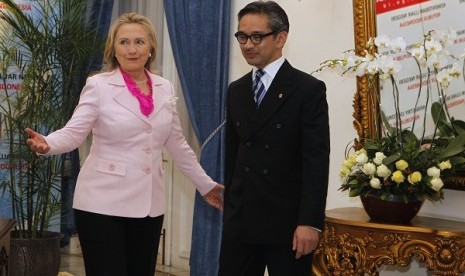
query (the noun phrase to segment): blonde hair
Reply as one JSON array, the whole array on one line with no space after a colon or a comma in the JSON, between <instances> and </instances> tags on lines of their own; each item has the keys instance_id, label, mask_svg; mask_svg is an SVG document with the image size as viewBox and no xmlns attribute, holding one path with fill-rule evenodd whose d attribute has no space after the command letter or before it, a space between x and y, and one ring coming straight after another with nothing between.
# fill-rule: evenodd
<instances>
[{"instance_id":1,"label":"blonde hair","mask_svg":"<svg viewBox=\"0 0 465 276\"><path fill-rule=\"evenodd\" d=\"M137 13L132 12L130 13L126 13L122 15L112 23L109 32L106 42L105 47L103 59L104 61L104 71L112 71L117 68L119 64L115 56L115 49L114 47L116 35L120 27L125 24L139 24L146 30L148 37L148 41L150 45L150 53L151 55L145 64L145 68L152 72L151 68L155 60L157 51L157 42L156 33L154 27L148 18L144 16Z\"/></svg>"}]
</instances>

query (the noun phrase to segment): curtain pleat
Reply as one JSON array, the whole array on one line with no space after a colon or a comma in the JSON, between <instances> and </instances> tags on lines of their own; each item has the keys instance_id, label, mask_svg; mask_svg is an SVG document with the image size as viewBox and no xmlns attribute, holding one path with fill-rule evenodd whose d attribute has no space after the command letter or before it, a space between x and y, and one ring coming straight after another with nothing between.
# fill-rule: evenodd
<instances>
[{"instance_id":1,"label":"curtain pleat","mask_svg":"<svg viewBox=\"0 0 465 276\"><path fill-rule=\"evenodd\" d=\"M190 118L195 132L200 143L203 144L200 162L205 170L215 181L222 183L224 155L223 134L220 127L224 119L224 104L228 81L230 28L230 16L231 4L230 0L164 0L166 19L176 65ZM222 213L205 203L198 191L195 198L190 265L190 275L197 276L217 276L218 262L221 234Z\"/></svg>"}]
</instances>

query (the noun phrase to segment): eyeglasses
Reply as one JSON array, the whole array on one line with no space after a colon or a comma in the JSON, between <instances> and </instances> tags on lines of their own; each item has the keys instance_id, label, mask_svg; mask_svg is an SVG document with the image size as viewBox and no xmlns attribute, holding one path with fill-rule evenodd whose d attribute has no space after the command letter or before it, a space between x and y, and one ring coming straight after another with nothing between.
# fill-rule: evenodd
<instances>
[{"instance_id":1,"label":"eyeglasses","mask_svg":"<svg viewBox=\"0 0 465 276\"><path fill-rule=\"evenodd\" d=\"M262 41L264 37L275 34L275 31L271 31L271 32L265 34L261 34L255 33L256 34L247 35L242 32L236 32L235 35L234 35L240 44L246 44L248 39L250 39L253 44L256 45L260 44Z\"/></svg>"}]
</instances>

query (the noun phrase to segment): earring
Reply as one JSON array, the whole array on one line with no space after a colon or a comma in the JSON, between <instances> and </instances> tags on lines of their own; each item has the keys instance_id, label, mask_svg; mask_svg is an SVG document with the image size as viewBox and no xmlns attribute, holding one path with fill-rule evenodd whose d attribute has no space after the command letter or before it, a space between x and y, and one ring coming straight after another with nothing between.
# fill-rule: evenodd
<instances>
[{"instance_id":1,"label":"earring","mask_svg":"<svg viewBox=\"0 0 465 276\"><path fill-rule=\"evenodd\" d=\"M151 55L153 54L149 53L149 57L153 56Z\"/></svg>"}]
</instances>

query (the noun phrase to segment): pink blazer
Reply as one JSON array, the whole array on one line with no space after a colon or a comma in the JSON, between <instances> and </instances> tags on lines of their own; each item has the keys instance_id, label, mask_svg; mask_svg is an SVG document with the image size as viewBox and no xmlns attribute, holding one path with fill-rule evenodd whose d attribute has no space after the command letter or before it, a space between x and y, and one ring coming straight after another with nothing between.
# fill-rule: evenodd
<instances>
[{"instance_id":1,"label":"pink blazer","mask_svg":"<svg viewBox=\"0 0 465 276\"><path fill-rule=\"evenodd\" d=\"M137 99L129 92L119 69L112 72L102 73L88 78L72 117L63 128L52 133L45 138L50 147L48 154L56 154L68 152L80 146L92 130L93 137L92 146L78 177L74 197L73 208L101 214L128 217L158 216L164 214L165 204L162 158L162 152L165 147L179 168L194 184L203 196L214 187L215 183L200 166L194 153L188 145L183 134L175 105L176 99L173 85L167 80L151 73L154 102L154 111L147 117L141 113Z\"/></svg>"}]
</instances>

